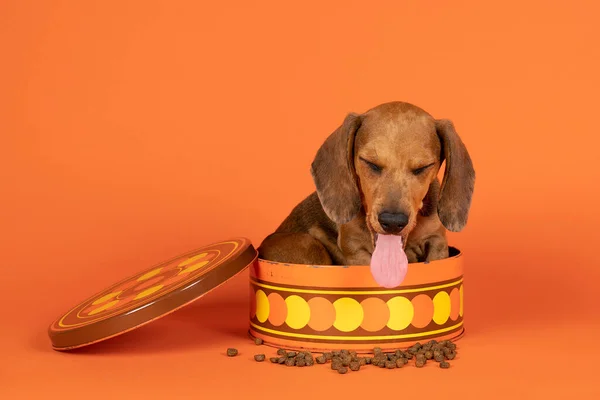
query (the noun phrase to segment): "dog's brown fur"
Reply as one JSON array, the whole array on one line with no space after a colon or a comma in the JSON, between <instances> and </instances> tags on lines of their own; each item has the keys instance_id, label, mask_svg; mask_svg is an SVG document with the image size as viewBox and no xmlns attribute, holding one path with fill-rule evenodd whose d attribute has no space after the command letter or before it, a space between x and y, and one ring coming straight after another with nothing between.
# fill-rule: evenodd
<instances>
[{"instance_id":1,"label":"dog's brown fur","mask_svg":"<svg viewBox=\"0 0 600 400\"><path fill-rule=\"evenodd\" d=\"M400 232L409 262L431 261L449 257L445 230L460 231L466 225L474 188L475 174L469 154L450 121L435 119L423 110L409 103L393 102L380 105L361 115L350 113L341 126L328 137L316 154L311 170L317 190L296 206L275 232L267 237L258 249L261 258L279 262L324 265L369 265L374 248L376 235L385 233L377 218L381 212L402 212L409 216L408 224ZM444 159L447 163L441 188L437 175Z\"/></svg>"}]
</instances>

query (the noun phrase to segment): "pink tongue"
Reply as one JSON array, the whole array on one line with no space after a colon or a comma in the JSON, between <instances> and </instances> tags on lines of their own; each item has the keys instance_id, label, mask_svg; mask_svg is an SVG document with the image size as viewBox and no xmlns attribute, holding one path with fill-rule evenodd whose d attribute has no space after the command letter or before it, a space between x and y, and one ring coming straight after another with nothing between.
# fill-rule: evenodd
<instances>
[{"instance_id":1,"label":"pink tongue","mask_svg":"<svg viewBox=\"0 0 600 400\"><path fill-rule=\"evenodd\" d=\"M378 235L374 251L372 255L370 267L372 275L376 282L381 286L387 288L391 288L399 286L405 278L407 272L408 264L407 256L403 250L401 237L393 235Z\"/></svg>"}]
</instances>

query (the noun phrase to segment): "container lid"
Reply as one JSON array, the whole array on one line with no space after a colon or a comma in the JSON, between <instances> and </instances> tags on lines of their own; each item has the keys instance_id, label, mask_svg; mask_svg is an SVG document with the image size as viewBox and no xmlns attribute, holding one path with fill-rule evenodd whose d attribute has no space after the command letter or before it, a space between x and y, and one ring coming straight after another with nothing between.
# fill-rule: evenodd
<instances>
[{"instance_id":1,"label":"container lid","mask_svg":"<svg viewBox=\"0 0 600 400\"><path fill-rule=\"evenodd\" d=\"M205 295L242 271L257 259L257 252L247 238L236 238L231 240L209 245L154 266L136 274L114 285L84 301L53 322L48 332L54 350L70 350L108 339L139 327L173 312Z\"/></svg>"}]
</instances>

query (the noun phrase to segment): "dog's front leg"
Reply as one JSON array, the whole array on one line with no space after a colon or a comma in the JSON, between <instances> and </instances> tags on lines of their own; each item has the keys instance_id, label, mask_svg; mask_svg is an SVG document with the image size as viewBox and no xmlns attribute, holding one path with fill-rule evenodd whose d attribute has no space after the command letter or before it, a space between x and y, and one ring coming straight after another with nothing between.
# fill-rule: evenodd
<instances>
[{"instance_id":1,"label":"dog's front leg","mask_svg":"<svg viewBox=\"0 0 600 400\"><path fill-rule=\"evenodd\" d=\"M431 237L426 241L425 248L425 259L424 261L428 262L448 258L449 254L448 244L446 238L441 235L436 235Z\"/></svg>"}]
</instances>

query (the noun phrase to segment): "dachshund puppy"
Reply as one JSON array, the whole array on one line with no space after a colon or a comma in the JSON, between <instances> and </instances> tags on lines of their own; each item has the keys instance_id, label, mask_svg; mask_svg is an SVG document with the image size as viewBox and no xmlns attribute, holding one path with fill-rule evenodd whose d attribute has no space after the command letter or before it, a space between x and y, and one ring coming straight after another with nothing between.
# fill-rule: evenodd
<instances>
[{"instance_id":1,"label":"dachshund puppy","mask_svg":"<svg viewBox=\"0 0 600 400\"><path fill-rule=\"evenodd\" d=\"M317 190L298 204L276 230L264 240L258 249L261 258L278 262L321 265L369 265L379 235L400 235L409 263L438 260L450 256L445 231L459 232L467 222L475 180L475 173L469 153L449 120L437 120L420 108L404 102L392 102L380 105L362 114L350 113L340 126L324 142L312 162L311 171ZM437 176L443 160L447 163L441 187Z\"/></svg>"}]
</instances>

